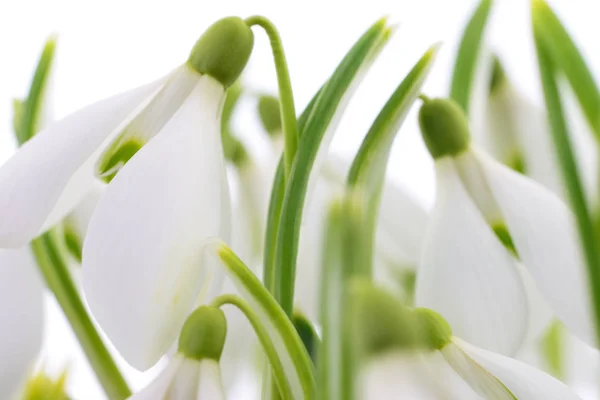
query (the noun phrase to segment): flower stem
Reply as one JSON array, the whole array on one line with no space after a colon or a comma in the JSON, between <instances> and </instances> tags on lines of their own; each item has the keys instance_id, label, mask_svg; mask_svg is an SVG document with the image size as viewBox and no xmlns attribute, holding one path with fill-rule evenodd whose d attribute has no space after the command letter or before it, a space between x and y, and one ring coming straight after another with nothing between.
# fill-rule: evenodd
<instances>
[{"instance_id":1,"label":"flower stem","mask_svg":"<svg viewBox=\"0 0 600 400\"><path fill-rule=\"evenodd\" d=\"M41 273L48 287L52 291L71 326L80 344L108 397L112 400L121 400L130 396L131 392L93 323L82 301L77 288L73 281L67 265L62 256L54 234L50 231L33 240L31 246Z\"/></svg>"},{"instance_id":2,"label":"flower stem","mask_svg":"<svg viewBox=\"0 0 600 400\"><path fill-rule=\"evenodd\" d=\"M252 309L247 302L238 296L230 294L226 294L215 298L211 304L214 307L221 307L224 305L231 305L237 307L245 316L254 330L263 348L271 366L277 385L278 391L284 399L289 399L293 398L290 386L286 379L284 370L275 347L259 317Z\"/></svg>"},{"instance_id":3,"label":"flower stem","mask_svg":"<svg viewBox=\"0 0 600 400\"><path fill-rule=\"evenodd\" d=\"M245 20L246 24L249 26L257 25L264 29L270 40L278 81L280 102L280 108L282 124L284 136L284 155L285 177L289 176L298 146L299 137L294 100L287 62L280 35L273 23L263 16L252 16Z\"/></svg>"}]
</instances>

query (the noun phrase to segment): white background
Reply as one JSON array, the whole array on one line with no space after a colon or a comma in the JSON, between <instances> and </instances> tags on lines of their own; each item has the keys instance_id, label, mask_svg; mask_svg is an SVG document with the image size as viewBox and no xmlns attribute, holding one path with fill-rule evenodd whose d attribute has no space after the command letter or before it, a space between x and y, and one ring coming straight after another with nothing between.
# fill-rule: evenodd
<instances>
[{"instance_id":1,"label":"white background","mask_svg":"<svg viewBox=\"0 0 600 400\"><path fill-rule=\"evenodd\" d=\"M404 0L330 1L326 0L278 1L241 0L237 1L173 0L166 1L86 0L0 0L0 163L14 151L11 126L12 110L11 99L25 95L40 50L46 37L53 32L58 34L58 49L51 96L54 117L59 118L88 103L146 82L164 74L185 60L196 39L210 23L223 16L262 14L273 20L281 32L288 58L298 109L302 108L330 73L350 46L369 25L384 14L401 27L356 94L334 140L334 150L351 156L383 103L419 57L433 43L441 41L445 44L424 90L430 96L447 96L454 52L461 31L476 2L472 0ZM530 32L529 0L497 0L488 39L489 45L501 55L511 80L534 102L541 104L541 99ZM389 170L391 178L402 183L427 206L431 205L434 190L432 165L421 142L413 112L397 138ZM43 357L46 366L52 370L69 367L74 398L85 400L99 398L100 391L71 334L54 305L50 305L46 350ZM550 2L570 30L596 74L600 73L599 23L600 5L596 0L555 0ZM254 53L244 79L246 85L255 91L275 92L276 84L267 38L258 32ZM250 140L261 134L251 110L252 102L247 102L247 108L236 122L239 130ZM140 386L149 376L131 372L135 388Z\"/></svg>"}]
</instances>

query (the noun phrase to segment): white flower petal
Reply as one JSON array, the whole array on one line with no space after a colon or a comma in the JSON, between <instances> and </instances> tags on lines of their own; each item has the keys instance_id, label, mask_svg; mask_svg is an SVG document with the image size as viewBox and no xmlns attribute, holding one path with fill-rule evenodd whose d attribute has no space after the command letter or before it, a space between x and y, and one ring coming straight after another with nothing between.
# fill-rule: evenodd
<instances>
[{"instance_id":1,"label":"white flower petal","mask_svg":"<svg viewBox=\"0 0 600 400\"><path fill-rule=\"evenodd\" d=\"M548 305L543 298L534 282L532 277L523 265L519 263L518 268L527 294L529 313L529 324L527 337L524 342L526 342L539 339L542 334L550 324L550 323L554 317L554 315Z\"/></svg>"},{"instance_id":2,"label":"white flower petal","mask_svg":"<svg viewBox=\"0 0 600 400\"><path fill-rule=\"evenodd\" d=\"M224 400L225 398L221 377L221 371L218 363L212 360L206 360L200 361L200 372L198 388L196 400Z\"/></svg>"},{"instance_id":3,"label":"white flower petal","mask_svg":"<svg viewBox=\"0 0 600 400\"><path fill-rule=\"evenodd\" d=\"M125 164L127 159L113 158L118 151L128 144L135 143L135 145L141 147L158 134L188 97L202 75L190 69L187 64L183 64L170 74L165 82L148 103L127 125L123 126L118 134L110 144L103 151L96 164L95 174L103 178L113 177Z\"/></svg>"},{"instance_id":4,"label":"white flower petal","mask_svg":"<svg viewBox=\"0 0 600 400\"><path fill-rule=\"evenodd\" d=\"M416 291L416 305L436 310L447 319L455 333L482 347L506 354L513 354L521 345L527 332L528 312L526 293L514 259L495 236L473 203L462 184L451 159L447 158L436 161L436 167L439 192L424 245L422 261L417 278Z\"/></svg>"},{"instance_id":5,"label":"white flower petal","mask_svg":"<svg viewBox=\"0 0 600 400\"><path fill-rule=\"evenodd\" d=\"M481 399L453 370L438 351L428 354L412 354L405 352L400 352L379 356L368 363L360 373L358 396L359 400L394 400L398 399L433 400L477 400Z\"/></svg>"},{"instance_id":6,"label":"white flower petal","mask_svg":"<svg viewBox=\"0 0 600 400\"><path fill-rule=\"evenodd\" d=\"M594 327L591 299L589 294L584 261L573 214L557 196L539 184L495 162L483 153L475 153L503 216L519 256L525 266L532 276L537 287L558 318L577 335L591 345L595 344Z\"/></svg>"},{"instance_id":7,"label":"white flower petal","mask_svg":"<svg viewBox=\"0 0 600 400\"><path fill-rule=\"evenodd\" d=\"M93 182L93 175L76 173L103 143L136 108L159 88L163 80L155 82L112 97L83 108L35 135L32 139L21 147L0 169L0 247L18 247L24 245L39 233L44 223L55 206L63 210L61 216L55 215L55 222L68 212L68 207L78 203ZM68 197L62 196L63 191L71 192Z\"/></svg>"},{"instance_id":8,"label":"white flower petal","mask_svg":"<svg viewBox=\"0 0 600 400\"><path fill-rule=\"evenodd\" d=\"M83 199L63 221L63 231L67 248L71 254L77 261L81 262L81 254L83 243L87 233L88 226L97 205L105 189L105 185L98 182Z\"/></svg>"},{"instance_id":9,"label":"white flower petal","mask_svg":"<svg viewBox=\"0 0 600 400\"><path fill-rule=\"evenodd\" d=\"M414 268L418 267L426 231L429 220L429 216L422 206L398 185L388 181L383 188L377 231L377 249L387 261L395 265Z\"/></svg>"},{"instance_id":10,"label":"white flower petal","mask_svg":"<svg viewBox=\"0 0 600 400\"><path fill-rule=\"evenodd\" d=\"M546 187L562 198L566 195L559 168L558 160L552 142L552 136L548 122L547 116L544 111L530 102L515 93L515 98L514 111L516 115L519 130L517 138L518 139L525 158L525 164L526 174Z\"/></svg>"},{"instance_id":11,"label":"white flower petal","mask_svg":"<svg viewBox=\"0 0 600 400\"><path fill-rule=\"evenodd\" d=\"M17 389L23 384L30 369L41 347L43 332L43 288L36 264L28 246L14 250L0 250L0 326L2 330L0 337L0 398L5 399L13 398Z\"/></svg>"},{"instance_id":12,"label":"white flower petal","mask_svg":"<svg viewBox=\"0 0 600 400\"><path fill-rule=\"evenodd\" d=\"M461 378L477 393L484 399L505 400L515 400L513 395L507 387L496 377L474 361L461 347L454 343L450 343L440 350L448 363Z\"/></svg>"},{"instance_id":13,"label":"white flower petal","mask_svg":"<svg viewBox=\"0 0 600 400\"><path fill-rule=\"evenodd\" d=\"M580 400L580 398L569 389L566 385L549 375L526 364L516 360L478 348L454 337L454 342L474 361L504 384L512 393L517 399L530 400Z\"/></svg>"},{"instance_id":14,"label":"white flower petal","mask_svg":"<svg viewBox=\"0 0 600 400\"><path fill-rule=\"evenodd\" d=\"M129 397L129 400L165 400L168 391L185 360L183 356L177 354L170 360L168 364L151 383L139 392Z\"/></svg>"},{"instance_id":15,"label":"white flower petal","mask_svg":"<svg viewBox=\"0 0 600 400\"><path fill-rule=\"evenodd\" d=\"M228 227L223 226L223 216L230 213L229 198L222 195L227 193L224 162L219 133L221 99L224 92L222 86L210 77L204 77L166 127L128 162L108 187L93 216L83 250L83 281L85 293L92 312L115 346L130 364L139 369L146 369L156 363L175 341L188 314L196 302L210 272L202 262L202 246L207 237L228 235Z\"/></svg>"},{"instance_id":16,"label":"white flower petal","mask_svg":"<svg viewBox=\"0 0 600 400\"><path fill-rule=\"evenodd\" d=\"M260 166L250 161L237 168L237 172L239 183L239 199L238 208L240 212L243 226L239 227L245 229L245 245L250 251L247 257L243 258L249 265L253 267L260 262L263 250L263 241L269 201L269 196L267 179L272 181L273 177L265 175L265 171L261 170Z\"/></svg>"},{"instance_id":17,"label":"white flower petal","mask_svg":"<svg viewBox=\"0 0 600 400\"><path fill-rule=\"evenodd\" d=\"M296 301L302 312L312 321L317 321L319 316L320 279L322 260L324 232L328 206L336 194L342 192L343 186L337 186L322 179L316 183L310 202L306 207L301 227L295 287Z\"/></svg>"}]
</instances>

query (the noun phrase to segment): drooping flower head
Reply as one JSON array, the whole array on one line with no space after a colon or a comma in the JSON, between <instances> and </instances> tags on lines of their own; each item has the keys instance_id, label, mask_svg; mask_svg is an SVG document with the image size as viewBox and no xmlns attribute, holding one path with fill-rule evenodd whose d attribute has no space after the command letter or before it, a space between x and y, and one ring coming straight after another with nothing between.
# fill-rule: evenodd
<instances>
[{"instance_id":1,"label":"drooping flower head","mask_svg":"<svg viewBox=\"0 0 600 400\"><path fill-rule=\"evenodd\" d=\"M140 113L130 121L108 147L96 165L97 171L109 184L93 215L83 249L83 286L90 307L95 317L116 347L131 365L140 369L150 368L170 348L187 316L200 299L201 291L217 287L212 270L202 256L202 250L207 238L218 237L229 240L231 210L220 129L222 104L226 89L242 71L252 49L253 37L249 27L240 18L225 18L208 29L195 46L187 62L178 68Z\"/></svg>"},{"instance_id":2,"label":"drooping flower head","mask_svg":"<svg viewBox=\"0 0 600 400\"><path fill-rule=\"evenodd\" d=\"M436 203L424 244L421 268L417 279L416 304L436 310L445 316L459 336L478 346L512 356L520 347L527 336L540 331L534 320L539 303L546 304L576 335L594 345L593 315L582 254L572 213L556 195L541 185L505 167L471 145L468 125L464 114L455 103L444 99L426 100L418 115L423 137L435 163L438 190Z\"/></svg>"}]
</instances>

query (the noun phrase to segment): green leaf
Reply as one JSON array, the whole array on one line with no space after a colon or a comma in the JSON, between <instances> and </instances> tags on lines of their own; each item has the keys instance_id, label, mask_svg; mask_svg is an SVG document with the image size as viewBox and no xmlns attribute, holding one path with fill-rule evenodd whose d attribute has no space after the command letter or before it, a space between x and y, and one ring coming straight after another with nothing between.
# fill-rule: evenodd
<instances>
[{"instance_id":1,"label":"green leaf","mask_svg":"<svg viewBox=\"0 0 600 400\"><path fill-rule=\"evenodd\" d=\"M291 321L280 306L258 279L230 248L218 240L214 240L206 245L206 250L217 255L225 269L227 274L249 306L262 322L265 331L275 348L285 375L286 381L292 395L291 399L312 399L316 389L313 368L311 359L295 329Z\"/></svg>"},{"instance_id":2,"label":"green leaf","mask_svg":"<svg viewBox=\"0 0 600 400\"><path fill-rule=\"evenodd\" d=\"M463 34L456 59L452 77L450 97L458 103L468 115L469 111L471 97L475 80L477 65L482 49L482 40L492 6L494 0L482 0L470 19Z\"/></svg>"},{"instance_id":3,"label":"green leaf","mask_svg":"<svg viewBox=\"0 0 600 400\"><path fill-rule=\"evenodd\" d=\"M552 58L544 40L540 37L540 33L534 26L534 38L536 46L539 67L546 106L554 147L558 160L563 180L566 186L570 207L575 215L579 234L587 268L588 279L591 289L596 322L597 340L600 344L600 259L597 247L597 235L592 214L588 207L581 178L579 174L572 145L570 141L570 135L565 118L563 105L557 82L558 69Z\"/></svg>"},{"instance_id":4,"label":"green leaf","mask_svg":"<svg viewBox=\"0 0 600 400\"><path fill-rule=\"evenodd\" d=\"M351 87L355 87L363 73L372 62L389 38L391 31L386 27L385 20L380 20L369 29L359 40L345 57L332 76L321 90L301 135L298 149L286 187L277 235L275 258L275 296L288 315L292 313L295 277L300 227L309 179L318 152L326 149L321 145L323 141L328 143L335 129L334 123L345 109L346 101L352 93Z\"/></svg>"},{"instance_id":5,"label":"green leaf","mask_svg":"<svg viewBox=\"0 0 600 400\"><path fill-rule=\"evenodd\" d=\"M368 275L371 275L376 224L389 156L393 142L410 109L419 94L423 84L434 62L439 46L435 45L428 50L417 63L397 88L385 105L371 126L354 160L349 173L347 183L350 188L360 188L364 197L366 214L365 219L365 246L367 262L365 266Z\"/></svg>"},{"instance_id":6,"label":"green leaf","mask_svg":"<svg viewBox=\"0 0 600 400\"><path fill-rule=\"evenodd\" d=\"M19 146L23 144L37 133L40 115L43 105L43 101L45 90L50 74L56 46L56 41L54 37L50 37L46 42L38 62L33 78L28 95L19 108L19 128L15 132Z\"/></svg>"},{"instance_id":7,"label":"green leaf","mask_svg":"<svg viewBox=\"0 0 600 400\"><path fill-rule=\"evenodd\" d=\"M267 224L265 234L265 242L263 266L263 281L266 288L273 294L275 293L275 256L277 237L279 224L285 193L285 172L283 156L282 154L276 172L272 188L269 204L267 219ZM301 135L315 103L321 91L320 89L311 100L301 115L298 120L298 127Z\"/></svg>"},{"instance_id":8,"label":"green leaf","mask_svg":"<svg viewBox=\"0 0 600 400\"><path fill-rule=\"evenodd\" d=\"M544 44L546 50L556 66L567 78L577 98L590 125L593 129L599 141L600 139L600 92L591 72L576 45L556 15L544 0L532 0L532 8L533 26L538 41Z\"/></svg>"}]
</instances>

